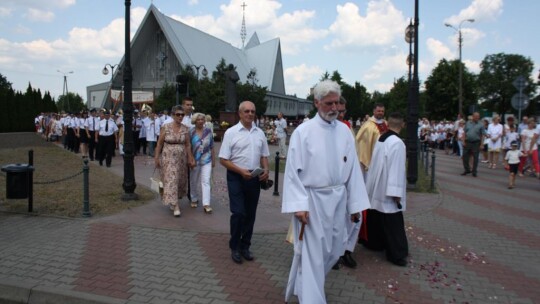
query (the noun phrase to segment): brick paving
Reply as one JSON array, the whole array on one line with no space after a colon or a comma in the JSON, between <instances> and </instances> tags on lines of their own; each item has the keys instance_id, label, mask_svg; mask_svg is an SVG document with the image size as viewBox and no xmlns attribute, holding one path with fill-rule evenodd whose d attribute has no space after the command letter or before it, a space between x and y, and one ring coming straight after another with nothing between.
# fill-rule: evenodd
<instances>
[{"instance_id":1,"label":"brick paving","mask_svg":"<svg viewBox=\"0 0 540 304\"><path fill-rule=\"evenodd\" d=\"M224 170L218 165L214 174L213 205L215 214L205 215L200 208L190 209L186 199L182 204L182 218L174 218L168 209L157 201L111 216L84 220L0 213L0 290L23 283L36 293L42 286L54 293L77 295L68 302L76 303L77 298L90 297L98 303L282 303L293 253L292 246L284 241L290 216L280 214L280 196L272 196L272 190L262 192L252 249L256 260L238 265L232 262L228 245L228 225L229 215ZM490 170L481 164L478 178L460 176L462 169L460 158L438 152L436 167L438 194L409 193L408 210L405 216L410 249L409 266L402 268L388 264L383 253L368 251L359 245L353 253L359 264L357 269L340 268L329 273L325 287L328 303L536 303L540 297L540 180L529 177L518 178L516 188L512 190L507 189L507 172L503 169ZM139 186L148 186L153 167L151 160L142 156L135 159L136 177ZM117 157L113 162L112 172L122 175L122 161Z\"/></svg>"}]
</instances>

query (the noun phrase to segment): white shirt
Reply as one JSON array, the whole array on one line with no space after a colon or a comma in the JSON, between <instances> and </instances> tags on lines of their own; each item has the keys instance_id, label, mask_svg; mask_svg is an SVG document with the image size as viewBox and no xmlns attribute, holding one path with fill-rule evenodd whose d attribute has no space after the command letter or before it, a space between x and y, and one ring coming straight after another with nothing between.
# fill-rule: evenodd
<instances>
[{"instance_id":1,"label":"white shirt","mask_svg":"<svg viewBox=\"0 0 540 304\"><path fill-rule=\"evenodd\" d=\"M98 128L99 124L99 117L89 116L85 122L85 125L86 129L90 131L94 131Z\"/></svg>"},{"instance_id":2,"label":"white shirt","mask_svg":"<svg viewBox=\"0 0 540 304\"><path fill-rule=\"evenodd\" d=\"M519 164L520 162L520 157L524 155L523 154L520 150L516 149L517 150L510 150L506 153L505 160L507 160L508 164Z\"/></svg>"},{"instance_id":3,"label":"white shirt","mask_svg":"<svg viewBox=\"0 0 540 304\"><path fill-rule=\"evenodd\" d=\"M190 115L185 115L182 120L182 124L183 124L190 129L194 126L192 123L192 114L188 114Z\"/></svg>"},{"instance_id":4,"label":"white shirt","mask_svg":"<svg viewBox=\"0 0 540 304\"><path fill-rule=\"evenodd\" d=\"M261 166L260 161L260 157L269 157L269 149L267 144L267 140L263 131L253 125L250 130L246 129L241 122L228 129L225 133L219 154L219 158L229 160L238 167L245 169L252 170Z\"/></svg>"},{"instance_id":5,"label":"white shirt","mask_svg":"<svg viewBox=\"0 0 540 304\"><path fill-rule=\"evenodd\" d=\"M278 138L285 138L286 136L285 128L287 127L286 119L282 118L275 121L276 130L276 134Z\"/></svg>"},{"instance_id":6,"label":"white shirt","mask_svg":"<svg viewBox=\"0 0 540 304\"><path fill-rule=\"evenodd\" d=\"M101 120L99 123L99 136L108 136L112 135L119 130L116 124L113 119L109 118L108 120L106 119ZM107 126L107 131L105 130L106 128ZM108 123L108 127L107 125L107 121Z\"/></svg>"},{"instance_id":7,"label":"white shirt","mask_svg":"<svg viewBox=\"0 0 540 304\"><path fill-rule=\"evenodd\" d=\"M374 148L370 169L367 173L366 184L366 188L368 192L372 208L384 213L394 213L406 210L406 150L405 145L401 139L395 133L392 135L388 134L385 142L377 141ZM403 209L398 209L397 205L391 197L399 197Z\"/></svg>"},{"instance_id":8,"label":"white shirt","mask_svg":"<svg viewBox=\"0 0 540 304\"><path fill-rule=\"evenodd\" d=\"M537 134L539 133L536 133L536 129L531 129L527 128L523 130L522 131L520 135L526 138L522 141L521 146L521 151L537 150L537 145L538 144L534 143L532 149L530 149L531 142L535 134Z\"/></svg>"}]
</instances>

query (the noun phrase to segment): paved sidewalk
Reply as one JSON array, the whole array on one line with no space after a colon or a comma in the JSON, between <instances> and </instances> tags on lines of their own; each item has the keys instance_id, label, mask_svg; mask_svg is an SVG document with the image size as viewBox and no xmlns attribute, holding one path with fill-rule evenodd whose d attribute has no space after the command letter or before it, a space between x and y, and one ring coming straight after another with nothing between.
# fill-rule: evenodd
<instances>
[{"instance_id":1,"label":"paved sidewalk","mask_svg":"<svg viewBox=\"0 0 540 304\"><path fill-rule=\"evenodd\" d=\"M112 216L85 220L6 214L0 213L0 303L80 303L282 303L293 252L292 246L284 242L290 216L280 214L280 198L272 195L272 190L262 192L252 248L257 260L237 265L231 261L228 246L228 203L223 168L218 165L214 174L213 200L214 214L206 216L200 208L192 210L184 199L181 218L175 218L158 201ZM441 194L426 194L410 193L406 221L410 250L409 266L405 268L394 266L386 262L383 254L368 251L359 246L353 254L359 263L357 270L343 268L328 275L326 289L328 303L536 303L540 297L540 180L529 177L519 178L515 189L507 190L507 172L502 169L491 170L481 166L478 178L458 175L462 172L460 159L437 151L436 175ZM154 168L150 158L136 157L136 178L139 188L147 184ZM115 157L111 171L122 174L121 158Z\"/></svg>"}]
</instances>

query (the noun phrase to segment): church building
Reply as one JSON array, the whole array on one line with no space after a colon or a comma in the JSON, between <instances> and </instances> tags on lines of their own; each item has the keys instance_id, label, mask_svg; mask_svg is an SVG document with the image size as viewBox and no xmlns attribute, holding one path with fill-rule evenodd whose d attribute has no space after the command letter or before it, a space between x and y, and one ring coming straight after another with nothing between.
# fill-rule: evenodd
<instances>
[{"instance_id":1,"label":"church building","mask_svg":"<svg viewBox=\"0 0 540 304\"><path fill-rule=\"evenodd\" d=\"M240 49L229 43L165 15L151 4L141 24L131 42L131 64L133 71L133 100L135 104L139 102L151 103L165 83L175 83L177 74L182 70L190 67L198 69L201 77L205 68L210 75L223 57L227 64L233 64L240 78L240 82L245 82L250 71L255 70L259 81L258 84L269 89L265 99L267 103L266 115L276 116L278 112L283 112L286 117L304 117L313 107L312 101L290 95L286 95L280 42L279 37L262 43L255 32L244 46ZM87 87L88 108L111 108L113 103L109 100L119 98L123 83L122 74L123 58L112 75L111 81L94 85ZM245 24L242 26L242 38L245 39Z\"/></svg>"}]
</instances>

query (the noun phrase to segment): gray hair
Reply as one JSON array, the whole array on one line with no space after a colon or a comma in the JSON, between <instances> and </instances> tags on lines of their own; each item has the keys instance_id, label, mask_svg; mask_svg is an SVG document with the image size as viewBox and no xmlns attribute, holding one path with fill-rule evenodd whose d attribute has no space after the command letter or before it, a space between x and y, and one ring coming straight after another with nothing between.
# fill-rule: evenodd
<instances>
[{"instance_id":1,"label":"gray hair","mask_svg":"<svg viewBox=\"0 0 540 304\"><path fill-rule=\"evenodd\" d=\"M171 113L173 113L177 111L181 111L184 112L184 110L182 106L183 105L176 105L171 108ZM165 111L164 112L165 114Z\"/></svg>"},{"instance_id":2,"label":"gray hair","mask_svg":"<svg viewBox=\"0 0 540 304\"><path fill-rule=\"evenodd\" d=\"M202 116L203 119L205 119L205 114L201 113L195 113L192 115L191 122L193 124L195 124L197 119Z\"/></svg>"},{"instance_id":3,"label":"gray hair","mask_svg":"<svg viewBox=\"0 0 540 304\"><path fill-rule=\"evenodd\" d=\"M327 79L320 82L315 86L313 91L314 99L316 100L320 100L326 96L331 93L335 93L339 96L341 96L341 90L340 86L337 82L330 80Z\"/></svg>"}]
</instances>

